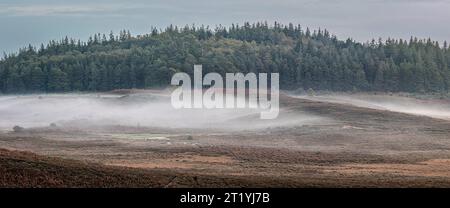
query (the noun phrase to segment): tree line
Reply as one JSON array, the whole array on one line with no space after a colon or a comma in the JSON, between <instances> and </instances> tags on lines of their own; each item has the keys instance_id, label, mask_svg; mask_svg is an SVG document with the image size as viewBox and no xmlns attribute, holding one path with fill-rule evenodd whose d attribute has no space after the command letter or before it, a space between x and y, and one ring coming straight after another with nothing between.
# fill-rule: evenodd
<instances>
[{"instance_id":1,"label":"tree line","mask_svg":"<svg viewBox=\"0 0 450 208\"><path fill-rule=\"evenodd\" d=\"M205 26L191 26L179 27L171 25L163 30L152 29L148 34L134 36L128 31L122 31L118 34L95 34L85 42L67 37L58 41L53 40L37 48L31 46L24 48L13 54L5 54L0 63L0 92L5 93L90 91L106 91L115 89L164 87L170 84L171 76L178 71L193 74L193 64L202 64L204 73L215 72L222 74L229 72L255 72L280 73L280 88L285 89L305 89L343 91L360 90L364 91L417 92L448 92L450 87L450 50L446 41L441 45L435 40L413 38L406 40L399 39L373 40L362 44L351 39L340 40L326 30L312 30L293 24L284 25L277 23L271 25L262 22L252 24L248 23L226 27L219 26L213 29Z\"/></svg>"}]
</instances>

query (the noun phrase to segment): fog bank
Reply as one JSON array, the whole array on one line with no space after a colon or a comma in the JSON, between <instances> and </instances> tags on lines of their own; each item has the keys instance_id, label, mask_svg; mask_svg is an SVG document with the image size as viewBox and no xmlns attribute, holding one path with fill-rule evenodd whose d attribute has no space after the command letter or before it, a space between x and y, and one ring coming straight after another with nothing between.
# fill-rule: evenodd
<instances>
[{"instance_id":1,"label":"fog bank","mask_svg":"<svg viewBox=\"0 0 450 208\"><path fill-rule=\"evenodd\" d=\"M338 95L302 96L293 96L297 97L316 101L336 103L354 105L354 106L368 108L382 110L386 110L396 112L425 116L442 119L450 120L450 101L446 100L439 100L435 99L431 100L426 100L407 97L398 96L380 95L366 95L357 94L353 95Z\"/></svg>"},{"instance_id":2,"label":"fog bank","mask_svg":"<svg viewBox=\"0 0 450 208\"><path fill-rule=\"evenodd\" d=\"M290 126L319 123L325 118L305 114L300 112L289 112L281 109L279 118L272 120L260 120L260 110L256 109L183 109L174 109L171 104L169 96L157 94L143 93L127 95L97 94L61 94L14 96L0 96L0 129L6 129L10 130L13 126L18 125L26 128L37 127L47 127L52 124L60 126L68 126L80 124L87 125L116 125L169 128L209 128L227 130L249 130L261 128Z\"/></svg>"}]
</instances>

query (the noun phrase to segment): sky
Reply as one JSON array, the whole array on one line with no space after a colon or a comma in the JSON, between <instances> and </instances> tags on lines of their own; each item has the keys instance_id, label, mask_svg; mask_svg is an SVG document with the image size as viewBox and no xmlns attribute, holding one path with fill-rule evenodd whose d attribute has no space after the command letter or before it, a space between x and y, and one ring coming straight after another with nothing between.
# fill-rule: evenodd
<instances>
[{"instance_id":1,"label":"sky","mask_svg":"<svg viewBox=\"0 0 450 208\"><path fill-rule=\"evenodd\" d=\"M450 40L450 0L76 0L0 0L0 52L16 52L20 47L24 47L30 44L37 46L52 39L60 39L66 36L84 40L94 33L108 33L112 31L117 32L122 29L130 30L133 35L149 33L152 26L163 28L171 24L182 26L188 24L217 26L221 25L228 26L234 23L265 21L271 23L275 21L286 24L290 22L314 29L323 28L327 29L341 39L352 38L361 42L365 42L374 38L401 38L408 39L412 36L423 38L431 38L439 41Z\"/></svg>"}]
</instances>

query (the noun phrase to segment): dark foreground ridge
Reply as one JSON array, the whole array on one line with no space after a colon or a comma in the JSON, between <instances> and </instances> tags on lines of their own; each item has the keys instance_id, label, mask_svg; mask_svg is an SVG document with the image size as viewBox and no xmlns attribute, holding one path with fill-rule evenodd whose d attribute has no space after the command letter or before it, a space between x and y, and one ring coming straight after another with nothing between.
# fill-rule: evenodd
<instances>
[{"instance_id":1,"label":"dark foreground ridge","mask_svg":"<svg viewBox=\"0 0 450 208\"><path fill-rule=\"evenodd\" d=\"M300 187L410 187L450 187L448 180L436 178L404 177L398 177L392 176L388 178L378 178L362 176L348 177L343 177L338 180L325 177L314 177L308 176L282 179L259 176L245 177L200 175L186 174L174 171L166 170L147 170L141 169L116 167L65 159L37 155L29 152L0 149L0 167L1 171L0 180L0 187L13 187L28 188L32 187L61 188L67 187L90 188L124 187L133 188L139 187L146 188L181 188L185 187L194 188L220 188L229 187L233 188L246 187L258 188L279 187L289 188Z\"/></svg>"}]
</instances>

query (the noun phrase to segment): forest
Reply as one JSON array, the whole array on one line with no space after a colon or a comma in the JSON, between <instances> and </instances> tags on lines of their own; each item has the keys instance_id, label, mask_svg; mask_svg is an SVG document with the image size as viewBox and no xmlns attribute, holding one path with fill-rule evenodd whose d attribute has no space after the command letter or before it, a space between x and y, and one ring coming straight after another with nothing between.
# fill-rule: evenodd
<instances>
[{"instance_id":1,"label":"forest","mask_svg":"<svg viewBox=\"0 0 450 208\"><path fill-rule=\"evenodd\" d=\"M170 26L164 29L151 28L148 34L132 36L129 31L124 30L117 34L94 34L86 42L66 37L61 40L53 40L36 48L30 45L12 54L5 54L0 61L0 93L8 94L12 93L106 91L115 89L144 88L159 88L168 86L172 75L177 72L193 73L193 64L203 64L203 73L216 72L223 74L229 72L280 73L280 88L287 90L305 89L339 91L367 91L428 93L429 92L448 93L450 86L450 51L447 42L441 44L436 41L412 37L408 40L398 39L376 39L363 43L348 39L339 39L325 29L311 30L300 25L259 22L240 25L234 24L228 27L219 26L215 27L188 25L184 27Z\"/></svg>"}]
</instances>

